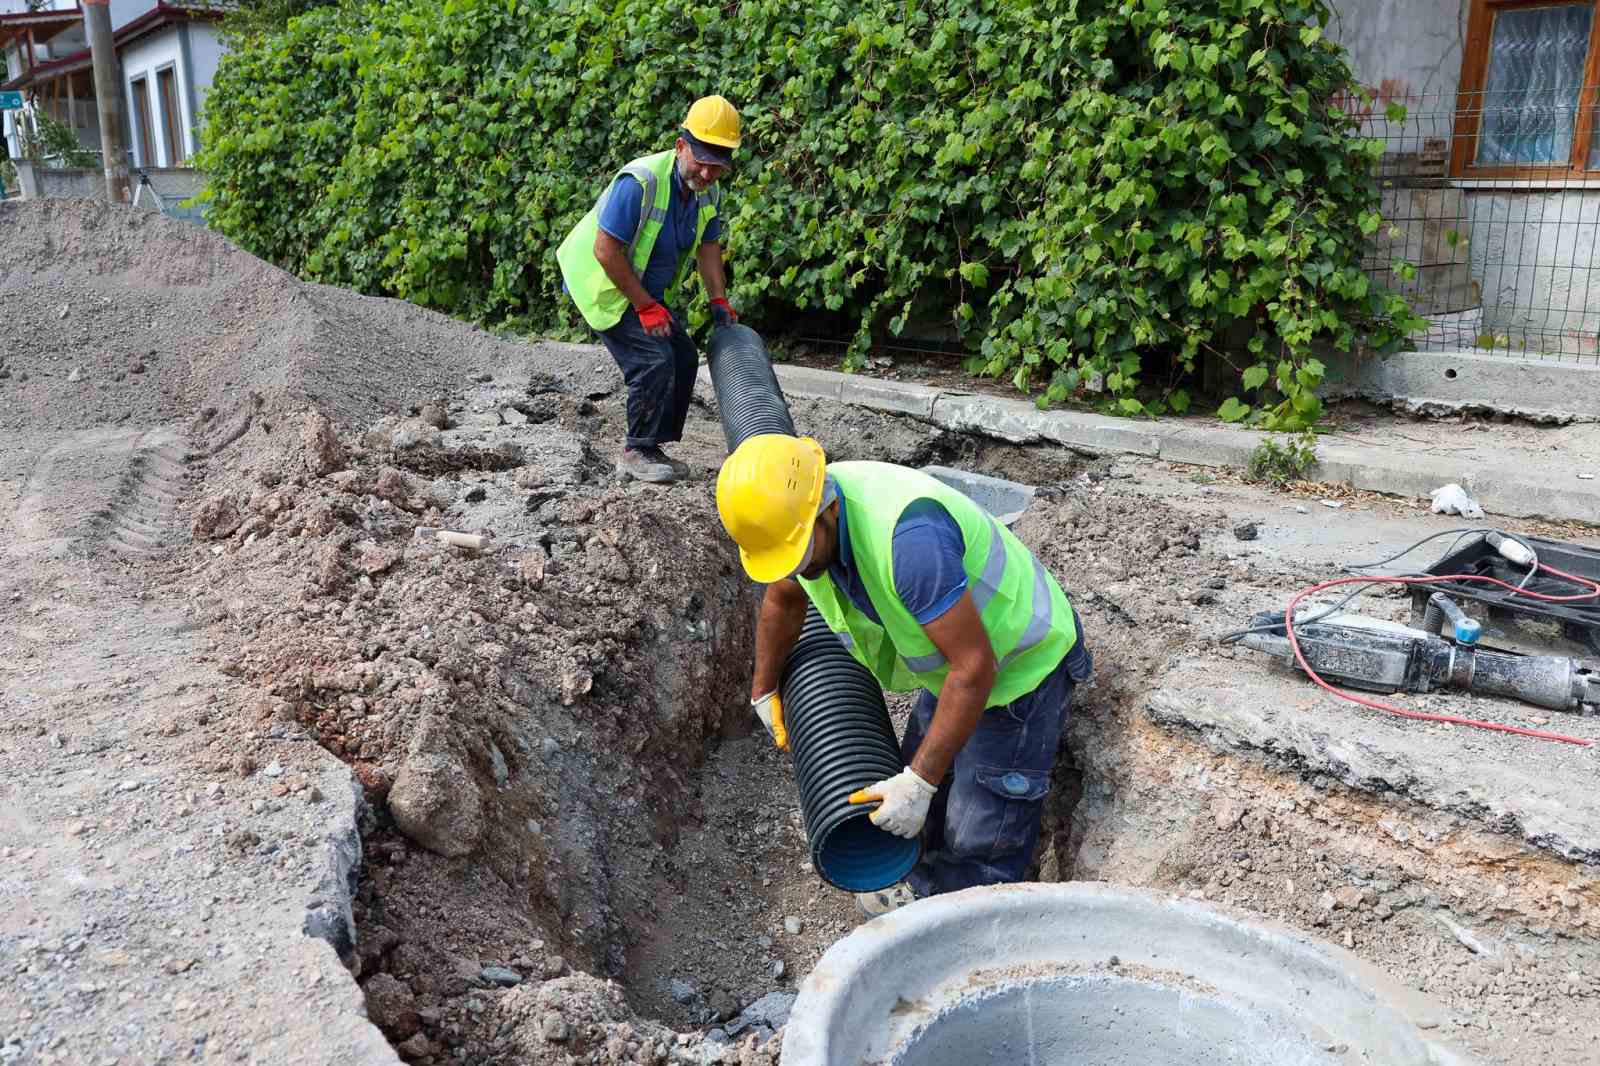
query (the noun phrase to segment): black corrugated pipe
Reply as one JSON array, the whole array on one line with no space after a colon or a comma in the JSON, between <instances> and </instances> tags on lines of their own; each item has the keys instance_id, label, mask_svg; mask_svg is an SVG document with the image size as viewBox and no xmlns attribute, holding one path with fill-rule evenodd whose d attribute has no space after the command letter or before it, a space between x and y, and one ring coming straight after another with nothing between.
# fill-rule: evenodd
<instances>
[{"instance_id":1,"label":"black corrugated pipe","mask_svg":"<svg viewBox=\"0 0 1600 1066\"><path fill-rule=\"evenodd\" d=\"M889 887L905 877L921 856L920 838L902 839L875 827L868 818L869 809L847 803L851 794L902 771L899 745L877 679L852 657L813 607L809 609L801 634L786 660L780 691L799 795L814 868L827 882L848 891L867 892Z\"/></svg>"},{"instance_id":2,"label":"black corrugated pipe","mask_svg":"<svg viewBox=\"0 0 1600 1066\"><path fill-rule=\"evenodd\" d=\"M814 608L810 606L799 638L786 659L780 690L798 790L814 868L828 883L852 892L874 891L894 885L910 871L920 856L921 840L900 838L879 829L867 819L871 809L847 803L849 794L901 771L900 750L881 689L873 675L851 656ZM714 330L708 348L708 364L729 452L751 436L768 433L797 433L761 337L751 328L736 324Z\"/></svg>"},{"instance_id":3,"label":"black corrugated pipe","mask_svg":"<svg viewBox=\"0 0 1600 1066\"><path fill-rule=\"evenodd\" d=\"M738 324L716 328L708 346L708 365L730 454L749 436L774 433L794 435L796 430L761 337L751 328Z\"/></svg>"}]
</instances>

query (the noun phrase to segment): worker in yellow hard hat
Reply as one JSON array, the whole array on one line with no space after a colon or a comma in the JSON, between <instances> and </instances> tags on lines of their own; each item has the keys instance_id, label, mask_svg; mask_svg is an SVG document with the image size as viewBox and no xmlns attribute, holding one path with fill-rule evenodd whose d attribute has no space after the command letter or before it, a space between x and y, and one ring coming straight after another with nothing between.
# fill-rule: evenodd
<instances>
[{"instance_id":1,"label":"worker in yellow hard hat","mask_svg":"<svg viewBox=\"0 0 1600 1066\"><path fill-rule=\"evenodd\" d=\"M666 306L668 288L675 289L691 259L696 263L718 323L737 321L727 296L722 247L723 225L719 182L730 171L741 136L740 115L721 95L696 100L688 111L673 148L637 159L623 167L582 220L570 231L557 252L565 287L587 323L595 329L621 369L628 390L627 435L617 468L624 476L651 482L674 482L687 474L687 466L667 456L661 445L680 441L696 377L698 353L680 318Z\"/></svg>"},{"instance_id":2,"label":"worker in yellow hard hat","mask_svg":"<svg viewBox=\"0 0 1600 1066\"><path fill-rule=\"evenodd\" d=\"M924 857L903 882L885 891L857 894L860 908L871 917L928 895L1022 879L1033 857L1058 745L1076 685L1088 679L1092 665L1075 612L1056 580L1013 534L967 496L919 470L878 462L827 462L821 446L809 438L769 434L748 438L724 461L716 486L717 509L750 577L767 585L756 634L752 705L781 748L788 746L779 687L784 663L811 603L856 659L888 690L922 692L901 742L904 770L848 797L851 803L877 804L870 817L880 828L904 837L925 836Z\"/></svg>"}]
</instances>

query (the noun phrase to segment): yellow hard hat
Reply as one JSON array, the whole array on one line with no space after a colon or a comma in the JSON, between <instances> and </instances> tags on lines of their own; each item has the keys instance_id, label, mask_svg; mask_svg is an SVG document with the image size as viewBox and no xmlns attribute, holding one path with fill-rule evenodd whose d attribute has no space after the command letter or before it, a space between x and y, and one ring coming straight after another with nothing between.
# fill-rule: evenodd
<instances>
[{"instance_id":1,"label":"yellow hard hat","mask_svg":"<svg viewBox=\"0 0 1600 1066\"><path fill-rule=\"evenodd\" d=\"M683 126L695 139L705 143L731 149L737 148L741 140L741 125L739 113L729 101L720 95L713 95L698 99L691 105Z\"/></svg>"},{"instance_id":2,"label":"yellow hard hat","mask_svg":"<svg viewBox=\"0 0 1600 1066\"><path fill-rule=\"evenodd\" d=\"M770 583L791 575L804 559L824 489L825 454L814 439L783 434L763 434L746 439L722 464L716 488L717 507L725 529L740 548L741 560L748 575L757 582Z\"/></svg>"}]
</instances>

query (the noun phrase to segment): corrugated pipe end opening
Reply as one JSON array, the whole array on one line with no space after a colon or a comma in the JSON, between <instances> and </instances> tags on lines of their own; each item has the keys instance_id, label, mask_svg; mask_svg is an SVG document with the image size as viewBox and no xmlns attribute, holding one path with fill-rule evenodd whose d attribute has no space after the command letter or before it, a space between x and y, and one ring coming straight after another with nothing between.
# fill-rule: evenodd
<instances>
[{"instance_id":1,"label":"corrugated pipe end opening","mask_svg":"<svg viewBox=\"0 0 1600 1066\"><path fill-rule=\"evenodd\" d=\"M871 824L866 810L846 818L821 833L812 843L816 871L829 883L843 890L854 892L876 891L896 884L907 876L920 858L920 845L916 839L903 839L887 833Z\"/></svg>"}]
</instances>

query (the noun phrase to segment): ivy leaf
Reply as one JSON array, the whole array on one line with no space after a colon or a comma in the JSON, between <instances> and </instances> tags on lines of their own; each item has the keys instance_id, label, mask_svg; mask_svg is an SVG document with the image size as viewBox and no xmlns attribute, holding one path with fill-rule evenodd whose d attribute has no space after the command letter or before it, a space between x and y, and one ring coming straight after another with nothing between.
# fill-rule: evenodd
<instances>
[{"instance_id":1,"label":"ivy leaf","mask_svg":"<svg viewBox=\"0 0 1600 1066\"><path fill-rule=\"evenodd\" d=\"M1243 404L1236 398L1230 396L1217 410L1217 416L1225 422L1230 423L1237 423L1246 417L1251 410L1250 406Z\"/></svg>"},{"instance_id":2,"label":"ivy leaf","mask_svg":"<svg viewBox=\"0 0 1600 1066\"><path fill-rule=\"evenodd\" d=\"M1167 399L1173 410L1179 414L1187 413L1191 405L1191 398L1186 390L1180 388L1174 390Z\"/></svg>"},{"instance_id":3,"label":"ivy leaf","mask_svg":"<svg viewBox=\"0 0 1600 1066\"><path fill-rule=\"evenodd\" d=\"M1267 381L1270 375L1269 370L1265 364L1257 364L1248 368L1243 372L1242 379L1243 387L1247 390L1257 389Z\"/></svg>"}]
</instances>

